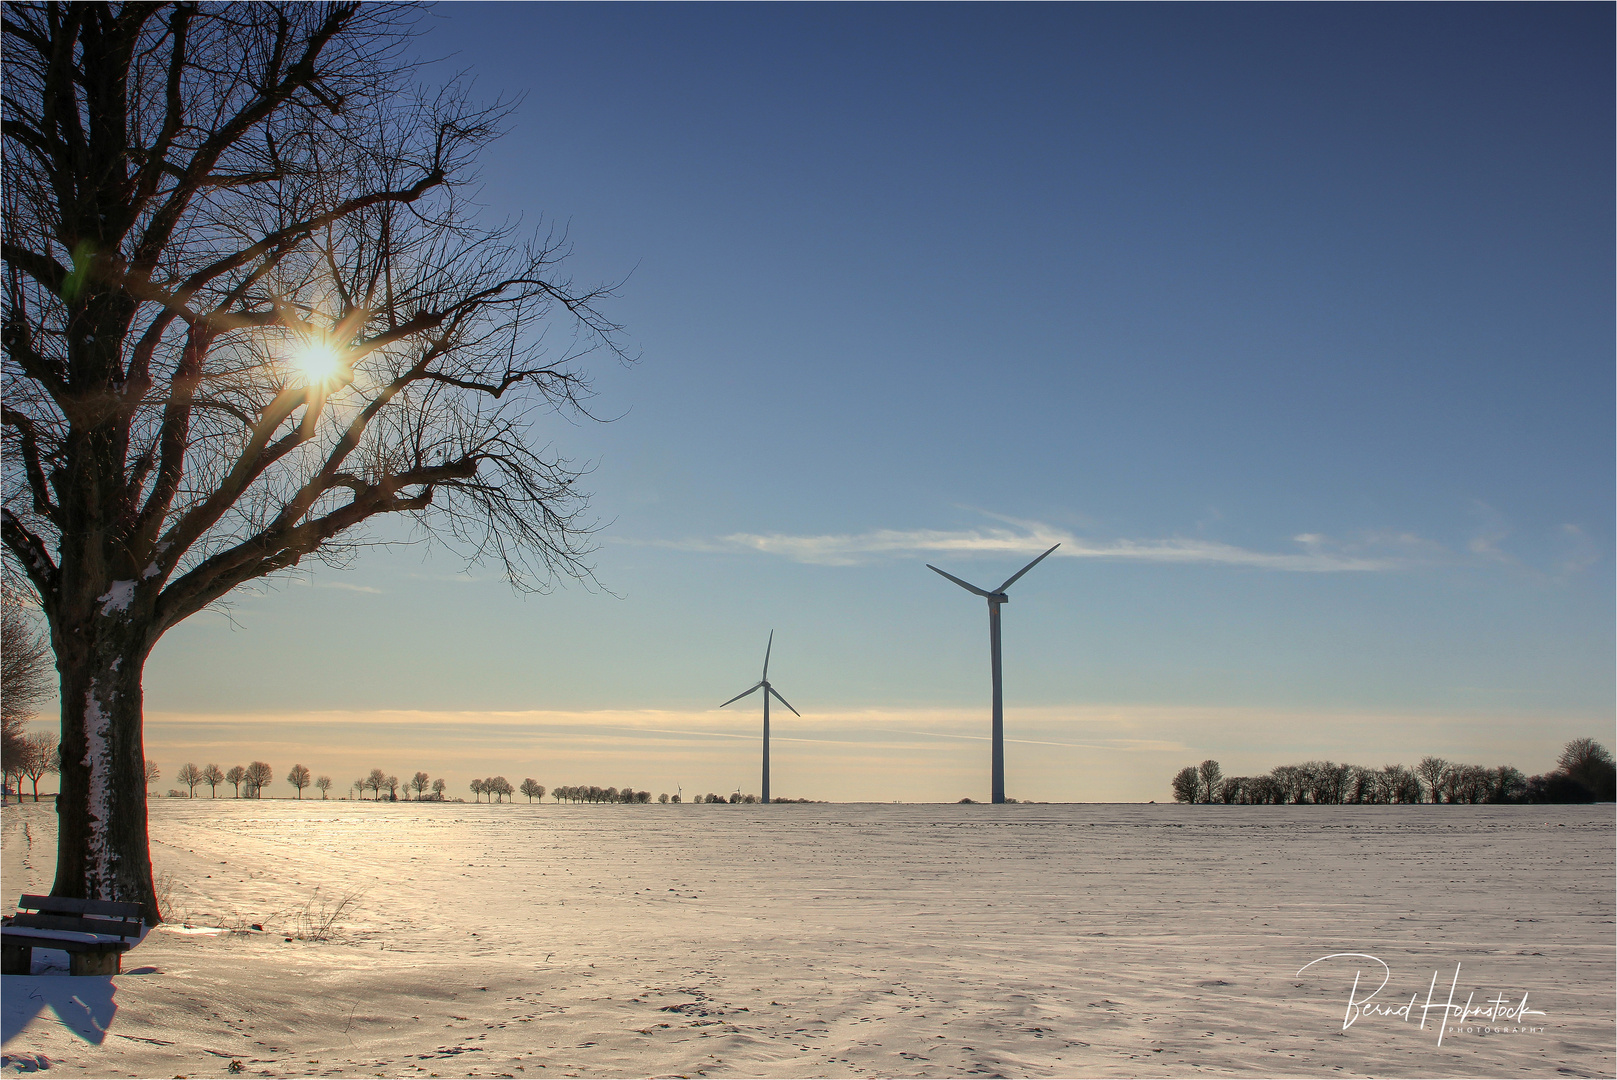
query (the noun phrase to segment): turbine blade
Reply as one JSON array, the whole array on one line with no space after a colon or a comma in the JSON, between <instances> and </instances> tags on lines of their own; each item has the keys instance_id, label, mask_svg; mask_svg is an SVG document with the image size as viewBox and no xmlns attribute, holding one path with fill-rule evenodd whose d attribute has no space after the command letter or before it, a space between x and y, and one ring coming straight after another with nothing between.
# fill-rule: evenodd
<instances>
[{"instance_id":1,"label":"turbine blade","mask_svg":"<svg viewBox=\"0 0 1617 1080\"><path fill-rule=\"evenodd\" d=\"M1003 583L998 591L1003 593L1015 582L1061 545L1057 543L1032 561Z\"/></svg>"},{"instance_id":2,"label":"turbine blade","mask_svg":"<svg viewBox=\"0 0 1617 1080\"><path fill-rule=\"evenodd\" d=\"M796 715L801 716L794 707L792 707L771 685L767 689L767 693L772 694L779 702L785 706Z\"/></svg>"},{"instance_id":3,"label":"turbine blade","mask_svg":"<svg viewBox=\"0 0 1617 1080\"><path fill-rule=\"evenodd\" d=\"M967 590L980 596L987 597L991 595L987 592L930 564L926 564L930 569Z\"/></svg>"},{"instance_id":4,"label":"turbine blade","mask_svg":"<svg viewBox=\"0 0 1617 1080\"><path fill-rule=\"evenodd\" d=\"M772 648L772 638L773 632L771 629L768 641L766 645L766 656L764 661L762 679L767 681L767 673L770 655Z\"/></svg>"},{"instance_id":5,"label":"turbine blade","mask_svg":"<svg viewBox=\"0 0 1617 1080\"><path fill-rule=\"evenodd\" d=\"M722 708L749 695L767 684L760 682L751 687L747 690L735 696L718 707Z\"/></svg>"}]
</instances>

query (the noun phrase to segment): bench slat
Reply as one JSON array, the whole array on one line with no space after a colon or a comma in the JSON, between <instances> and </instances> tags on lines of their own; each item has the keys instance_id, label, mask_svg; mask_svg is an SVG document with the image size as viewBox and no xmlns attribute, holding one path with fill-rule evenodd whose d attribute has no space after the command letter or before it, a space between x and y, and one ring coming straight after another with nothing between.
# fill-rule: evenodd
<instances>
[{"instance_id":1,"label":"bench slat","mask_svg":"<svg viewBox=\"0 0 1617 1080\"><path fill-rule=\"evenodd\" d=\"M8 924L13 926L107 935L121 937L141 937L142 924L137 921L114 921L81 916L73 916L42 913L18 912Z\"/></svg>"},{"instance_id":2,"label":"bench slat","mask_svg":"<svg viewBox=\"0 0 1617 1080\"><path fill-rule=\"evenodd\" d=\"M125 952L134 946L133 942L90 934L46 929L25 929L7 925L0 932L0 939L9 945L26 944L40 948L54 948L69 952Z\"/></svg>"},{"instance_id":3,"label":"bench slat","mask_svg":"<svg viewBox=\"0 0 1617 1080\"><path fill-rule=\"evenodd\" d=\"M83 899L23 894L17 904L18 910L27 909L49 913L98 915L141 919L142 910L139 904L128 902Z\"/></svg>"}]
</instances>

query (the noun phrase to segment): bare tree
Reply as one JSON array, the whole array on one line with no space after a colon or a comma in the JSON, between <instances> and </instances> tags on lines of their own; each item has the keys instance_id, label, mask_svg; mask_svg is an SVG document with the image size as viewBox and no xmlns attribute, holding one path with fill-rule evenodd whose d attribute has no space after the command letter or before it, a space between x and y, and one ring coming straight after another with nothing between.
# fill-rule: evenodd
<instances>
[{"instance_id":1,"label":"bare tree","mask_svg":"<svg viewBox=\"0 0 1617 1080\"><path fill-rule=\"evenodd\" d=\"M388 775L384 781L384 785L390 793L390 801L397 801L397 792L400 785L399 777L392 775Z\"/></svg>"},{"instance_id":2,"label":"bare tree","mask_svg":"<svg viewBox=\"0 0 1617 1080\"><path fill-rule=\"evenodd\" d=\"M1192 803L1197 801L1200 784L1197 766L1185 766L1173 777L1172 786L1175 802Z\"/></svg>"},{"instance_id":3,"label":"bare tree","mask_svg":"<svg viewBox=\"0 0 1617 1080\"><path fill-rule=\"evenodd\" d=\"M144 780L145 786L149 787L156 784L161 778L161 773L159 767L156 763L148 761L144 761Z\"/></svg>"},{"instance_id":4,"label":"bare tree","mask_svg":"<svg viewBox=\"0 0 1617 1080\"><path fill-rule=\"evenodd\" d=\"M225 780L233 785L235 792L235 797L241 798L241 785L246 780L247 770L242 766L238 765L233 767L225 774Z\"/></svg>"},{"instance_id":5,"label":"bare tree","mask_svg":"<svg viewBox=\"0 0 1617 1080\"><path fill-rule=\"evenodd\" d=\"M1527 777L1515 766L1499 766L1489 771L1490 779L1487 801L1495 803L1511 803L1520 801L1527 785Z\"/></svg>"},{"instance_id":6,"label":"bare tree","mask_svg":"<svg viewBox=\"0 0 1617 1080\"><path fill-rule=\"evenodd\" d=\"M1305 800L1307 788L1307 778L1297 766L1281 765L1271 770L1269 776L1274 785L1275 803L1298 803Z\"/></svg>"},{"instance_id":7,"label":"bare tree","mask_svg":"<svg viewBox=\"0 0 1617 1080\"><path fill-rule=\"evenodd\" d=\"M297 791L297 798L301 800L301 791L310 785L312 777L310 770L300 764L295 764L289 771L286 777L287 782L294 786Z\"/></svg>"},{"instance_id":8,"label":"bare tree","mask_svg":"<svg viewBox=\"0 0 1617 1080\"><path fill-rule=\"evenodd\" d=\"M226 779L225 774L217 764L210 763L202 770L202 781L208 783L210 787L211 797L216 798L217 786Z\"/></svg>"},{"instance_id":9,"label":"bare tree","mask_svg":"<svg viewBox=\"0 0 1617 1080\"><path fill-rule=\"evenodd\" d=\"M1421 759L1415 767L1415 773L1425 785L1432 803L1440 802L1442 780L1451 764L1444 759L1433 756L1428 756Z\"/></svg>"},{"instance_id":10,"label":"bare tree","mask_svg":"<svg viewBox=\"0 0 1617 1080\"><path fill-rule=\"evenodd\" d=\"M38 782L46 774L59 772L60 768L59 748L56 739L47 733L35 733L24 736L25 750L22 759L22 774L32 781L33 801L38 802Z\"/></svg>"},{"instance_id":11,"label":"bare tree","mask_svg":"<svg viewBox=\"0 0 1617 1080\"><path fill-rule=\"evenodd\" d=\"M444 797L444 792L447 786L445 781L441 778L432 781L431 789L434 799L438 801L442 801Z\"/></svg>"},{"instance_id":12,"label":"bare tree","mask_svg":"<svg viewBox=\"0 0 1617 1080\"><path fill-rule=\"evenodd\" d=\"M556 271L566 242L476 227L465 192L480 152L500 131L507 110L472 106L463 85L419 93L405 56L410 10L384 3L64 4L19 1L6 5L3 152L4 504L0 539L39 595L58 660L64 753L56 894L138 900L152 924L160 920L150 869L141 758L143 664L165 631L247 582L313 559L344 560L373 516L401 514L477 556L496 558L518 588L545 587L559 576L588 576L576 471L531 449L524 425L537 406L576 407L582 392L576 357L617 331L595 307L607 290L577 290ZM553 357L541 353L534 330L558 312L580 346Z\"/></svg>"},{"instance_id":13,"label":"bare tree","mask_svg":"<svg viewBox=\"0 0 1617 1080\"><path fill-rule=\"evenodd\" d=\"M5 758L0 763L0 776L3 780L6 792L16 791L19 803L21 802L21 790L22 770L27 752L26 745L19 738L16 744L7 746Z\"/></svg>"},{"instance_id":14,"label":"bare tree","mask_svg":"<svg viewBox=\"0 0 1617 1080\"><path fill-rule=\"evenodd\" d=\"M252 761L245 771L245 780L253 797L261 798L263 789L273 781L273 771L268 763L260 761Z\"/></svg>"},{"instance_id":15,"label":"bare tree","mask_svg":"<svg viewBox=\"0 0 1617 1080\"><path fill-rule=\"evenodd\" d=\"M176 781L187 785L189 797L194 797L194 788L203 781L202 770L193 763L186 763L180 767L175 776Z\"/></svg>"},{"instance_id":16,"label":"bare tree","mask_svg":"<svg viewBox=\"0 0 1617 1080\"><path fill-rule=\"evenodd\" d=\"M362 800L364 792L368 787L368 778L362 777L355 780L351 786L356 792L356 797Z\"/></svg>"},{"instance_id":17,"label":"bare tree","mask_svg":"<svg viewBox=\"0 0 1617 1080\"><path fill-rule=\"evenodd\" d=\"M1558 760L1559 769L1576 782L1584 786L1596 800L1610 801L1617 797L1617 764L1608 750L1593 738L1582 737L1567 743Z\"/></svg>"},{"instance_id":18,"label":"bare tree","mask_svg":"<svg viewBox=\"0 0 1617 1080\"><path fill-rule=\"evenodd\" d=\"M474 778L469 784L470 789L474 794L474 802L481 802L481 796L486 789L485 780L478 778Z\"/></svg>"},{"instance_id":19,"label":"bare tree","mask_svg":"<svg viewBox=\"0 0 1617 1080\"><path fill-rule=\"evenodd\" d=\"M25 728L20 722L14 730L7 733L0 763L0 768L7 788L16 791L19 804L21 800L21 783L31 755Z\"/></svg>"},{"instance_id":20,"label":"bare tree","mask_svg":"<svg viewBox=\"0 0 1617 1080\"><path fill-rule=\"evenodd\" d=\"M373 800L380 800L380 790L386 787L387 779L387 774L379 768L373 768L365 779L364 786L373 792Z\"/></svg>"},{"instance_id":21,"label":"bare tree","mask_svg":"<svg viewBox=\"0 0 1617 1080\"><path fill-rule=\"evenodd\" d=\"M7 585L0 589L0 761L6 776L21 776L27 749L25 742L26 725L50 694L52 686L51 655L49 648L38 632L29 611L30 603L21 590Z\"/></svg>"},{"instance_id":22,"label":"bare tree","mask_svg":"<svg viewBox=\"0 0 1617 1080\"><path fill-rule=\"evenodd\" d=\"M423 794L427 788L429 783L429 777L427 773L423 771L419 771L411 778L410 785L416 793L417 802L421 800Z\"/></svg>"},{"instance_id":23,"label":"bare tree","mask_svg":"<svg viewBox=\"0 0 1617 1080\"><path fill-rule=\"evenodd\" d=\"M1211 802L1215 801L1218 785L1222 775L1219 763L1211 758L1203 761L1198 770L1199 776L1198 801L1203 802Z\"/></svg>"},{"instance_id":24,"label":"bare tree","mask_svg":"<svg viewBox=\"0 0 1617 1080\"><path fill-rule=\"evenodd\" d=\"M1323 805L1343 803L1351 774L1351 766L1328 761L1309 761L1300 767L1308 777L1309 796L1314 803Z\"/></svg>"},{"instance_id":25,"label":"bare tree","mask_svg":"<svg viewBox=\"0 0 1617 1080\"><path fill-rule=\"evenodd\" d=\"M329 791L333 785L332 777L321 775L314 781L314 785L321 793L322 800L327 799Z\"/></svg>"},{"instance_id":26,"label":"bare tree","mask_svg":"<svg viewBox=\"0 0 1617 1080\"><path fill-rule=\"evenodd\" d=\"M1420 779L1414 771L1398 764L1385 766L1382 771L1382 786L1387 802L1412 804L1422 802L1423 794Z\"/></svg>"}]
</instances>

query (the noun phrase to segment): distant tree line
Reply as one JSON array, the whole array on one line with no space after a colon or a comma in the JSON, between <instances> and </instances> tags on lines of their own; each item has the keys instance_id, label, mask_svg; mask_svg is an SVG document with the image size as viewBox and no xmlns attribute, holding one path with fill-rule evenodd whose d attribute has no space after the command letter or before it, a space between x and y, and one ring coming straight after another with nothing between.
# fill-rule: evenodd
<instances>
[{"instance_id":1,"label":"distant tree line","mask_svg":"<svg viewBox=\"0 0 1617 1080\"><path fill-rule=\"evenodd\" d=\"M195 798L198 786L208 785L211 797L217 798L219 785L229 783L236 798L261 798L263 791L274 780L274 770L267 762L254 761L245 766L236 765L226 770L214 762L200 767L194 763L181 764L174 777L176 782L186 785L186 790L170 789L169 796ZM312 778L310 771L302 765L294 765L287 775L287 781L297 789L300 799L303 789L313 783L324 794L332 785L329 777ZM156 784L162 774L156 763L148 761L146 765L146 783L148 787Z\"/></svg>"},{"instance_id":2,"label":"distant tree line","mask_svg":"<svg viewBox=\"0 0 1617 1080\"><path fill-rule=\"evenodd\" d=\"M1392 764L1378 769L1321 760L1280 766L1259 777L1223 776L1219 763L1212 759L1181 769L1172 779L1171 788L1176 802L1241 804L1548 803L1574 803L1617 800L1617 760L1594 739L1580 738L1566 745L1553 772L1529 777L1513 766L1486 767L1456 763L1428 755L1412 769Z\"/></svg>"},{"instance_id":3,"label":"distant tree line","mask_svg":"<svg viewBox=\"0 0 1617 1080\"><path fill-rule=\"evenodd\" d=\"M426 771L417 771L408 781L402 782L396 775L388 774L379 768L373 768L368 775L355 780L351 786L358 798L363 799L366 791L372 792L372 801L399 801L399 794L402 789L405 801L445 801L447 784L442 778L433 780ZM415 799L410 798L413 790Z\"/></svg>"},{"instance_id":4,"label":"distant tree line","mask_svg":"<svg viewBox=\"0 0 1617 1080\"><path fill-rule=\"evenodd\" d=\"M513 801L517 793L527 797L530 803L550 795L556 802L646 804L653 801L650 791L591 785L560 786L552 790L528 777L515 788L504 776L496 776L469 781L475 802ZM274 771L267 762L255 761L246 766L236 765L226 770L215 764L184 763L175 774L175 781L186 787L168 789L171 797L194 798L198 787L207 785L211 797L217 798L219 785L230 784L236 798L259 798L274 779ZM374 801L401 801L435 801L446 801L446 782L421 771L405 782L377 767L350 784L356 798ZM44 773L58 771L55 739L42 736L21 736L6 763L6 780L10 786L15 768L19 792L22 776L33 778L37 802L37 781ZM331 776L316 776L303 764L295 764L288 770L284 781L293 787L299 800L309 786L319 791L322 799L329 798L333 783ZM712 794L696 796L692 801L701 804L760 802L756 795L737 793L727 796ZM149 788L161 780L161 769L153 762L146 763L146 783ZM681 803L682 795L662 793L654 800L660 804ZM811 800L777 799L773 802L806 802Z\"/></svg>"},{"instance_id":5,"label":"distant tree line","mask_svg":"<svg viewBox=\"0 0 1617 1080\"><path fill-rule=\"evenodd\" d=\"M560 786L552 790L551 795L557 802L620 803L649 803L652 799L649 791L637 791L631 785L621 789L614 787L603 787L592 785L573 785L571 786ZM661 796L657 801L665 803L669 801L668 796ZM674 801L678 801L678 796L674 796Z\"/></svg>"}]
</instances>

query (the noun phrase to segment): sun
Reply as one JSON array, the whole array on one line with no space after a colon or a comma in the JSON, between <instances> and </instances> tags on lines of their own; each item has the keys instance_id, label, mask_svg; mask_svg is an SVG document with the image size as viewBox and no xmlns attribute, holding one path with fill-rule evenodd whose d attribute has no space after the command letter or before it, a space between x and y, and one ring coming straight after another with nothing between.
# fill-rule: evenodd
<instances>
[{"instance_id":1,"label":"sun","mask_svg":"<svg viewBox=\"0 0 1617 1080\"><path fill-rule=\"evenodd\" d=\"M293 364L307 385L333 385L345 375L344 366L337 350L325 342L312 342L293 355Z\"/></svg>"}]
</instances>

